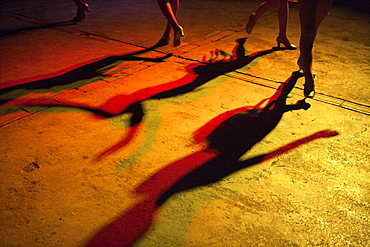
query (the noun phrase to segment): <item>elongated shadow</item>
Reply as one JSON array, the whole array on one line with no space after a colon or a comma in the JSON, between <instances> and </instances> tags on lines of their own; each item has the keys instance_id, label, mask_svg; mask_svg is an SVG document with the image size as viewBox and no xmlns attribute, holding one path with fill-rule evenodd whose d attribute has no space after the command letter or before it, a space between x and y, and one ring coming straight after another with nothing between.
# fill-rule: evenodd
<instances>
[{"instance_id":1,"label":"elongated shadow","mask_svg":"<svg viewBox=\"0 0 370 247\"><path fill-rule=\"evenodd\" d=\"M159 99L171 97L187 93L193 90L207 82L219 76L236 70L242 68L250 63L256 59L269 54L280 49L273 48L271 49L259 51L249 55L247 55L244 46L246 42L246 38L236 39L236 45L233 50L231 56L222 50L216 50L212 52L212 56L209 60L203 59L202 63L195 65L197 66L192 65L188 66L189 72L197 76L190 82L183 85L180 84L178 87L159 93L150 97L153 99Z\"/></svg>"},{"instance_id":2,"label":"elongated shadow","mask_svg":"<svg viewBox=\"0 0 370 247\"><path fill-rule=\"evenodd\" d=\"M216 182L225 177L243 168L259 163L261 158L250 159L241 163L238 159L251 149L254 145L258 143L274 129L280 121L284 113L288 111L303 109L307 110L311 106L302 99L293 105L286 105L286 99L288 95L294 87L296 82L303 74L299 72L294 72L290 78L280 86L274 95L269 99L264 108L257 107L250 109L241 108L231 111L232 115L218 125L212 126L208 124L199 129L195 134L197 140L204 140L207 144L207 149L200 151L203 153L212 153L218 155L203 164L198 164L196 168L183 177L162 194L161 194L157 202L161 206L168 198L177 192ZM144 192L139 187L138 191Z\"/></svg>"},{"instance_id":3,"label":"elongated shadow","mask_svg":"<svg viewBox=\"0 0 370 247\"><path fill-rule=\"evenodd\" d=\"M107 56L99 58L86 62L78 64L56 72L44 75L40 75L28 78L24 78L0 83L0 96L23 88L23 92L16 92L16 97L20 97L29 93L33 90L38 90L42 89L50 91L60 91L59 86L65 86L65 89L75 88L93 82L112 77L112 76L106 73L119 64L125 61L139 61L162 62L166 59L172 56L172 54L168 54L161 57L155 58L138 56L153 50L156 47L152 47L145 49L129 53L125 53L112 56ZM8 99L0 99L0 105L14 99L14 94ZM76 84L76 82L80 82L80 84Z\"/></svg>"},{"instance_id":4,"label":"elongated shadow","mask_svg":"<svg viewBox=\"0 0 370 247\"><path fill-rule=\"evenodd\" d=\"M302 74L295 72L277 91L268 101L265 107L259 108L262 102L255 107L242 107L223 114L206 124L194 134L197 141L203 140L208 143L206 148L174 162L160 170L136 188L135 193L146 197L143 200L131 208L122 215L101 229L90 241L86 246L132 246L151 226L155 221L156 212L170 197L176 193L219 181L221 179L237 171L270 159L312 141L337 135L339 132L328 130L320 131L311 135L288 144L271 152L242 161L237 160L274 129L286 111L310 108L309 104L302 100L293 105L286 105L286 98L297 80Z\"/></svg>"},{"instance_id":5,"label":"elongated shadow","mask_svg":"<svg viewBox=\"0 0 370 247\"><path fill-rule=\"evenodd\" d=\"M42 25L33 26L20 28L16 29L12 29L1 31L0 32L0 40L3 39L11 37L16 35L22 33L35 30L50 28L64 26L69 26L78 24L75 21L71 20L68 21L56 22L55 22Z\"/></svg>"},{"instance_id":6,"label":"elongated shadow","mask_svg":"<svg viewBox=\"0 0 370 247\"><path fill-rule=\"evenodd\" d=\"M237 40L231 55L221 50L216 50L211 53L211 58L207 60L204 58L202 62L191 64L185 68L188 72L183 78L156 86L145 88L128 95L123 94L113 97L100 106L93 106L76 102L69 101L63 102L57 102L51 99L42 99L30 101L26 99L13 100L5 105L54 106L67 107L83 109L91 112L103 118L108 118L127 113L132 113L130 121L130 129L127 136L123 137L120 141L98 155L97 160L101 159L108 155L113 153L127 145L132 139L140 128L140 124L145 114L142 107L142 101L153 99L161 99L173 97L191 92L215 78L226 73L239 69L249 64L256 59L276 51L277 49L262 50L246 56L245 45L246 39L242 38ZM15 90L17 87L30 89L45 88L62 83L66 83L89 78L95 78L103 73L103 69L109 69L116 61L127 60L143 60L144 58L135 56L144 52L147 50L123 55L107 57L88 64L84 65L72 70L69 68L67 72L55 77L45 79L8 87L1 90L0 91ZM161 61L171 55L169 55L155 59L147 58L148 61Z\"/></svg>"}]
</instances>

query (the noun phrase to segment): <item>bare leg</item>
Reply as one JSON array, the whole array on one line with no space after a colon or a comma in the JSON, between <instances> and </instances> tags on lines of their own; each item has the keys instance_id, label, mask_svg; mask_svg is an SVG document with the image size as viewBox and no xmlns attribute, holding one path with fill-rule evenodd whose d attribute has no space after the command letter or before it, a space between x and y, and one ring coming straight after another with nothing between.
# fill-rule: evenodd
<instances>
[{"instance_id":1,"label":"bare leg","mask_svg":"<svg viewBox=\"0 0 370 247\"><path fill-rule=\"evenodd\" d=\"M279 30L279 37L283 38L287 38L286 34L287 30L287 24L289 12L289 8L288 1L286 0L279 0L278 9Z\"/></svg>"},{"instance_id":2,"label":"bare leg","mask_svg":"<svg viewBox=\"0 0 370 247\"><path fill-rule=\"evenodd\" d=\"M77 7L77 14L74 18L73 20L77 22L82 21L80 20L85 19L86 12L89 12L90 10L89 6L86 4L84 0L73 0Z\"/></svg>"},{"instance_id":3,"label":"bare leg","mask_svg":"<svg viewBox=\"0 0 370 247\"><path fill-rule=\"evenodd\" d=\"M260 17L264 15L264 14L275 6L276 0L266 0L266 2L264 2L261 4L260 4L255 13L253 13L250 17L246 27L247 33L251 33L254 26L257 22Z\"/></svg>"},{"instance_id":4,"label":"bare leg","mask_svg":"<svg viewBox=\"0 0 370 247\"><path fill-rule=\"evenodd\" d=\"M176 17L178 10L180 2L180 0L169 0L171 1L163 0L157 0L159 6L164 16L166 17L167 21L167 25L165 30L160 40L157 45L167 45L169 42L169 40L171 29L175 30L174 31L174 46L177 46L181 44L180 38L184 35L183 30L179 23L178 22Z\"/></svg>"},{"instance_id":5,"label":"bare leg","mask_svg":"<svg viewBox=\"0 0 370 247\"><path fill-rule=\"evenodd\" d=\"M76 5L78 7L84 4L84 0L73 0L73 1Z\"/></svg>"},{"instance_id":6,"label":"bare leg","mask_svg":"<svg viewBox=\"0 0 370 247\"><path fill-rule=\"evenodd\" d=\"M301 27L300 50L300 56L298 62L299 67L303 70L305 78L305 82L304 95L311 98L314 96L314 80L312 72L312 53L313 45L317 33L317 29L327 14L328 11L332 4L333 0L300 0L298 4Z\"/></svg>"},{"instance_id":7,"label":"bare leg","mask_svg":"<svg viewBox=\"0 0 370 247\"><path fill-rule=\"evenodd\" d=\"M301 25L300 50L300 57L298 61L300 67L303 71L305 77L304 92L305 97L314 97L314 80L312 72L312 53L313 45L316 35L316 12L317 0L310 0L312 1L304 0L300 0L298 3L300 21Z\"/></svg>"},{"instance_id":8,"label":"bare leg","mask_svg":"<svg viewBox=\"0 0 370 247\"><path fill-rule=\"evenodd\" d=\"M253 18L257 21L258 19L268 11L274 7L276 2L276 0L266 0L266 2L265 2L260 5L259 6L257 10L256 9L255 18Z\"/></svg>"},{"instance_id":9,"label":"bare leg","mask_svg":"<svg viewBox=\"0 0 370 247\"><path fill-rule=\"evenodd\" d=\"M277 38L278 47L279 46L281 42L286 48L295 49L296 49L296 46L291 44L287 37L287 28L289 12L289 7L288 0L279 0L278 9L279 30L279 34Z\"/></svg>"},{"instance_id":10,"label":"bare leg","mask_svg":"<svg viewBox=\"0 0 370 247\"><path fill-rule=\"evenodd\" d=\"M180 27L180 26L176 18L177 13L179 6L179 0L172 0L168 2L169 1L163 0L157 0L159 6L163 14L166 17L167 21L167 26L163 35L163 37L167 37L170 36L171 27L172 28Z\"/></svg>"},{"instance_id":11,"label":"bare leg","mask_svg":"<svg viewBox=\"0 0 370 247\"><path fill-rule=\"evenodd\" d=\"M317 5L318 3L317 8L316 25L316 29L318 29L320 25L323 20L327 15L332 5L334 0L318 0Z\"/></svg>"}]
</instances>

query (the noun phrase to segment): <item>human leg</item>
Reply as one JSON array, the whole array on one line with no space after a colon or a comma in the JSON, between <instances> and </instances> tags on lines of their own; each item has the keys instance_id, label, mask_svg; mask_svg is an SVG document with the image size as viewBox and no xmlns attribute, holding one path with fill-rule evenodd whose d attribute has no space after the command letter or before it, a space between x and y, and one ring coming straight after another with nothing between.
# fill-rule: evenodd
<instances>
[{"instance_id":1,"label":"human leg","mask_svg":"<svg viewBox=\"0 0 370 247\"><path fill-rule=\"evenodd\" d=\"M287 26L289 11L289 9L288 0L279 0L278 3L278 11L279 29L279 37L284 38L286 38Z\"/></svg>"},{"instance_id":2,"label":"human leg","mask_svg":"<svg viewBox=\"0 0 370 247\"><path fill-rule=\"evenodd\" d=\"M175 47L181 44L181 42L180 38L184 36L184 32L182 27L179 24L176 19L177 24L176 27L172 28L174 29L174 45ZM180 2L180 0L170 0L171 6L173 10L174 16L176 17L179 8Z\"/></svg>"},{"instance_id":3,"label":"human leg","mask_svg":"<svg viewBox=\"0 0 370 247\"><path fill-rule=\"evenodd\" d=\"M320 25L323 20L327 15L329 10L331 7L333 3L333 0L317 0L317 7L316 24L316 29L318 29Z\"/></svg>"},{"instance_id":4,"label":"human leg","mask_svg":"<svg viewBox=\"0 0 370 247\"><path fill-rule=\"evenodd\" d=\"M83 1L81 0L73 0L73 1L76 5L78 8L82 3L83 5Z\"/></svg>"},{"instance_id":5,"label":"human leg","mask_svg":"<svg viewBox=\"0 0 370 247\"><path fill-rule=\"evenodd\" d=\"M169 36L170 34L171 28L174 27L180 26L176 18L176 16L179 4L179 0L174 0L170 1L164 0L157 0L159 6L163 14L167 20L167 26L165 32L163 36Z\"/></svg>"},{"instance_id":6,"label":"human leg","mask_svg":"<svg viewBox=\"0 0 370 247\"><path fill-rule=\"evenodd\" d=\"M279 47L281 43L284 44L285 47L291 49L296 49L296 46L291 44L287 37L287 28L289 12L289 7L288 0L279 0L278 5L278 10L279 30L279 34L277 38L277 42Z\"/></svg>"},{"instance_id":7,"label":"human leg","mask_svg":"<svg viewBox=\"0 0 370 247\"><path fill-rule=\"evenodd\" d=\"M74 17L73 21L79 22L80 21L83 19L85 19L86 13L90 11L89 5L85 3L84 0L73 0L77 7L77 13L76 17Z\"/></svg>"},{"instance_id":8,"label":"human leg","mask_svg":"<svg viewBox=\"0 0 370 247\"><path fill-rule=\"evenodd\" d=\"M298 3L299 14L301 27L300 48L300 56L298 60L298 65L303 71L305 79L304 90L304 95L309 98L313 98L315 92L314 89L314 80L312 72L312 53L313 45L316 35L316 24L317 4L317 0L300 0Z\"/></svg>"},{"instance_id":9,"label":"human leg","mask_svg":"<svg viewBox=\"0 0 370 247\"><path fill-rule=\"evenodd\" d=\"M255 13L251 14L251 15L249 18L249 20L246 26L246 30L249 35L251 33L254 26L257 22L259 18L272 8L275 6L276 0L266 0L266 2L261 3L257 9Z\"/></svg>"},{"instance_id":10,"label":"human leg","mask_svg":"<svg viewBox=\"0 0 370 247\"><path fill-rule=\"evenodd\" d=\"M303 71L305 76L304 93L305 97L313 98L315 92L314 89L314 77L312 73L312 51L318 28L323 20L326 16L331 6L332 6L333 0L300 0L298 4L301 26L300 52L300 56L298 60L298 65Z\"/></svg>"},{"instance_id":11,"label":"human leg","mask_svg":"<svg viewBox=\"0 0 370 247\"><path fill-rule=\"evenodd\" d=\"M163 0L157 0L159 6L164 16L166 17L167 21L167 25L165 30L160 41L162 40L166 40L168 45L171 29L175 30L174 31L174 45L176 46L180 44L180 37L184 36L183 30L177 20L176 15L177 14L180 2L179 0L169 0L171 1Z\"/></svg>"}]
</instances>

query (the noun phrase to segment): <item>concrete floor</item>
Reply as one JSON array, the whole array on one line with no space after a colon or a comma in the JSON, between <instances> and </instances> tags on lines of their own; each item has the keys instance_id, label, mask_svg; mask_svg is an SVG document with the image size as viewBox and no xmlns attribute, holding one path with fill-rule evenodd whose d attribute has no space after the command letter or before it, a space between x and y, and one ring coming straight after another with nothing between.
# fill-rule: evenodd
<instances>
[{"instance_id":1,"label":"concrete floor","mask_svg":"<svg viewBox=\"0 0 370 247\"><path fill-rule=\"evenodd\" d=\"M259 5L260 1L192 0L182 1L179 19L185 30L182 46L148 49L157 42L166 23L155 1L133 0L89 0L92 10L84 21L76 24L69 21L76 13L72 1L41 0L33 1L1 1L0 18L1 35L0 94L0 177L1 199L0 206L0 246L305 246L370 246L370 203L369 160L370 90L369 85L370 21L367 4L351 6L336 2L320 28L314 52L317 95L303 103L303 79L297 71L298 50L274 49L277 32L277 18L275 9L264 16L249 36L244 31L247 18ZM297 7L291 3L288 36L292 43L299 44L299 25ZM272 107L266 107L269 100L276 100ZM292 104L292 111L284 112Z\"/></svg>"}]
</instances>

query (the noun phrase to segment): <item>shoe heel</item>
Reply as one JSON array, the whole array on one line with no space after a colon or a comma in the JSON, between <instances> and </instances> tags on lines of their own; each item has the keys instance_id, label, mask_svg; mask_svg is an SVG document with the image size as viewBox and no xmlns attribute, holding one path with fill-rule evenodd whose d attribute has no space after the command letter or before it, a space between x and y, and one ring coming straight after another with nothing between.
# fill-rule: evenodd
<instances>
[{"instance_id":1,"label":"shoe heel","mask_svg":"<svg viewBox=\"0 0 370 247\"><path fill-rule=\"evenodd\" d=\"M184 35L184 32L182 27L180 26L178 27L177 27L174 33L174 47L179 46L181 43L181 37L185 36Z\"/></svg>"},{"instance_id":2,"label":"shoe heel","mask_svg":"<svg viewBox=\"0 0 370 247\"><path fill-rule=\"evenodd\" d=\"M85 7L84 6L85 12L90 12L91 10L88 4L85 3L84 5Z\"/></svg>"},{"instance_id":3,"label":"shoe heel","mask_svg":"<svg viewBox=\"0 0 370 247\"><path fill-rule=\"evenodd\" d=\"M159 47L168 45L170 42L170 36L166 37L162 37L157 43L156 45L155 43L155 47Z\"/></svg>"},{"instance_id":4,"label":"shoe heel","mask_svg":"<svg viewBox=\"0 0 370 247\"><path fill-rule=\"evenodd\" d=\"M302 85L304 86L304 94L305 98L314 98L315 94L314 85L313 87L312 85L310 89L308 85L307 87L307 84Z\"/></svg>"},{"instance_id":5,"label":"shoe heel","mask_svg":"<svg viewBox=\"0 0 370 247\"><path fill-rule=\"evenodd\" d=\"M288 39L283 39L278 36L276 39L278 49L279 47L280 49L280 44L282 44L286 47L285 48L292 50L294 50L298 48L293 44L290 43Z\"/></svg>"}]
</instances>

